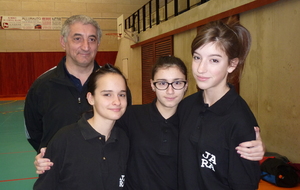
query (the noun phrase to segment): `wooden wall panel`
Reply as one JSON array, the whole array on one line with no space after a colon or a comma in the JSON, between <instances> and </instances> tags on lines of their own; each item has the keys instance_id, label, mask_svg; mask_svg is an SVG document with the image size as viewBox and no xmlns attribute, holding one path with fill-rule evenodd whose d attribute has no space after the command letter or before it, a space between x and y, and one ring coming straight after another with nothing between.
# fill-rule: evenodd
<instances>
[{"instance_id":1,"label":"wooden wall panel","mask_svg":"<svg viewBox=\"0 0 300 190\"><path fill-rule=\"evenodd\" d=\"M23 93L28 91L28 87L33 79L33 66L31 65L32 61L32 56L27 53L8 53L2 54L1 52L0 57L0 95L12 94L10 95L13 96L21 96L25 94Z\"/></svg>"},{"instance_id":2,"label":"wooden wall panel","mask_svg":"<svg viewBox=\"0 0 300 190\"><path fill-rule=\"evenodd\" d=\"M111 52L98 52L95 59L99 65L103 66L104 64L109 63L113 65L115 64L117 53L117 51L113 51Z\"/></svg>"},{"instance_id":3,"label":"wooden wall panel","mask_svg":"<svg viewBox=\"0 0 300 190\"><path fill-rule=\"evenodd\" d=\"M36 78L46 71L55 66L56 66L65 54L65 52L0 52L0 97L22 97L26 96L28 90ZM99 65L103 65L106 63L110 63L114 65L116 58L117 54L116 50L112 52L98 52L95 59Z\"/></svg>"},{"instance_id":4,"label":"wooden wall panel","mask_svg":"<svg viewBox=\"0 0 300 190\"><path fill-rule=\"evenodd\" d=\"M173 55L173 36L169 36L162 39L151 42L142 46L142 103L144 104L151 103L156 96L154 92L152 90L150 85L150 81L151 77L152 67L155 63L157 59L161 56Z\"/></svg>"},{"instance_id":5,"label":"wooden wall panel","mask_svg":"<svg viewBox=\"0 0 300 190\"><path fill-rule=\"evenodd\" d=\"M151 103L152 101L156 96L154 92L153 92L151 88L150 83L151 76L152 66L155 62L154 50L155 48L153 43L151 43L143 46L142 47L142 103L144 104Z\"/></svg>"},{"instance_id":6,"label":"wooden wall panel","mask_svg":"<svg viewBox=\"0 0 300 190\"><path fill-rule=\"evenodd\" d=\"M33 63L32 61L34 77L32 82L42 74L55 66L59 63L63 56L65 56L65 52L41 52L37 53L33 53Z\"/></svg>"}]
</instances>

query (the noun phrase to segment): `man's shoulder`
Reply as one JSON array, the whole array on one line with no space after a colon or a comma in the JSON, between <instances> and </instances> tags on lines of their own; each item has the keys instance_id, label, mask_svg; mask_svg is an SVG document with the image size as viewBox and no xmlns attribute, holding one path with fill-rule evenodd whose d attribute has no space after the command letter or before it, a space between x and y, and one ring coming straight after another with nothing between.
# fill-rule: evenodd
<instances>
[{"instance_id":1,"label":"man's shoulder","mask_svg":"<svg viewBox=\"0 0 300 190\"><path fill-rule=\"evenodd\" d=\"M53 67L49 69L43 73L34 81L33 86L38 86L40 84L44 84L54 78L57 78L64 74L64 66L63 66L65 62L66 58L64 56L61 61L57 64L59 65Z\"/></svg>"},{"instance_id":2,"label":"man's shoulder","mask_svg":"<svg viewBox=\"0 0 300 190\"><path fill-rule=\"evenodd\" d=\"M49 82L48 81L56 76L56 73L55 75L57 68L57 66L54 67L48 70L42 74L35 80L33 84L34 86L38 86L45 83L45 82Z\"/></svg>"}]
</instances>

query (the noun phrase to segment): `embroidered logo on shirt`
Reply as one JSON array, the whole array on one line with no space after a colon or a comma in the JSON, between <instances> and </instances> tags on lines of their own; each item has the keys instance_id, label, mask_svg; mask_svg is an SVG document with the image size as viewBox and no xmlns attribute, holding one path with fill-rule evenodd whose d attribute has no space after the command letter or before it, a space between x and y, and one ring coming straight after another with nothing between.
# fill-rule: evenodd
<instances>
[{"instance_id":1,"label":"embroidered logo on shirt","mask_svg":"<svg viewBox=\"0 0 300 190\"><path fill-rule=\"evenodd\" d=\"M125 175L121 175L121 177L119 179L119 187L124 187L125 179Z\"/></svg>"},{"instance_id":2,"label":"embroidered logo on shirt","mask_svg":"<svg viewBox=\"0 0 300 190\"><path fill-rule=\"evenodd\" d=\"M204 152L206 153L202 154L201 165L201 167L210 169L214 171L215 171L214 167L216 164L216 156L206 151Z\"/></svg>"}]
</instances>

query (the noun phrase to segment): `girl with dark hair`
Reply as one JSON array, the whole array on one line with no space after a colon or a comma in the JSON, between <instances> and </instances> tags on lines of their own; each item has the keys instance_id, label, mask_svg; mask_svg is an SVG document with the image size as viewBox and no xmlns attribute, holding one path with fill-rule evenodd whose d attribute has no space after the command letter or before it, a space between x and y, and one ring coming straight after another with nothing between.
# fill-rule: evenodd
<instances>
[{"instance_id":1,"label":"girl with dark hair","mask_svg":"<svg viewBox=\"0 0 300 190\"><path fill-rule=\"evenodd\" d=\"M166 190L177 189L177 183L178 129L178 118L176 112L178 104L182 99L187 89L187 69L184 63L179 58L172 56L163 56L158 59L152 70L152 76L150 80L151 89L156 93L156 97L151 104L129 106L124 115L117 121L117 125L125 130L130 140L130 151L128 160L125 189L136 190Z\"/></svg>"},{"instance_id":2,"label":"girl with dark hair","mask_svg":"<svg viewBox=\"0 0 300 190\"><path fill-rule=\"evenodd\" d=\"M250 161L243 158L237 153L235 148L242 142L255 140L256 136L252 126L258 126L254 116L247 104L236 92L233 86L228 83L229 76L236 74L235 77L239 77L250 48L251 40L250 34L247 29L237 22L224 23L221 21L216 21L208 24L201 29L195 38L192 43L192 53L193 57L192 68L192 72L200 91L184 99L178 109L178 113L180 120L179 159L179 189L192 190L202 190L206 189L217 190L235 189L239 190L243 189L252 190L258 189L258 185L260 177L260 170L258 161Z\"/></svg>"},{"instance_id":3,"label":"girl with dark hair","mask_svg":"<svg viewBox=\"0 0 300 190\"><path fill-rule=\"evenodd\" d=\"M179 58L172 56L163 56L158 59L152 70L152 76L150 80L150 85L157 97L152 103L143 105L133 105L128 107L125 113L116 123L116 127L124 129L130 139L130 151L127 165L126 180L124 189L136 190L139 189L146 189L173 190L177 189L177 169L178 147L178 118L176 112L178 104L182 99L187 89L187 69L184 63ZM57 164L50 157L51 163L46 154L44 159L40 153L36 158L35 164L38 172L42 173L48 170ZM94 81L98 79L94 77L89 80ZM91 159L89 163L94 163ZM42 153L46 150L43 148ZM91 82L95 85L97 83ZM89 90L93 91L94 88Z\"/></svg>"},{"instance_id":4,"label":"girl with dark hair","mask_svg":"<svg viewBox=\"0 0 300 190\"><path fill-rule=\"evenodd\" d=\"M87 101L92 105L93 110L84 114L80 120L76 123L65 127L58 131L48 144L45 156L55 163L50 170L39 176L34 186L35 190L42 189L40 190L50 189L63 190L70 189L75 190L90 189L88 190L105 189L114 190L123 188L125 179L126 164L128 156L129 146L129 142L127 136L123 130L114 126L115 122L123 115L127 107L126 92L127 87L125 78L119 70L108 64L99 69L91 75L88 85Z\"/></svg>"},{"instance_id":5,"label":"girl with dark hair","mask_svg":"<svg viewBox=\"0 0 300 190\"><path fill-rule=\"evenodd\" d=\"M130 149L127 167L126 178L124 189L134 190L141 189L177 190L178 188L177 168L178 162L178 147L179 119L177 115L177 108L187 89L187 69L184 63L179 58L172 56L164 56L159 58L153 66L150 82L151 89L156 93L156 97L151 104L129 106L124 114L116 123L116 127L122 128L128 135L130 143ZM49 170L53 163L47 157L42 159L40 153L36 158L35 163L38 171ZM256 147L261 147L260 140L256 140L254 144L256 148L249 154L251 159L256 159L257 155L263 155L262 149Z\"/></svg>"}]
</instances>

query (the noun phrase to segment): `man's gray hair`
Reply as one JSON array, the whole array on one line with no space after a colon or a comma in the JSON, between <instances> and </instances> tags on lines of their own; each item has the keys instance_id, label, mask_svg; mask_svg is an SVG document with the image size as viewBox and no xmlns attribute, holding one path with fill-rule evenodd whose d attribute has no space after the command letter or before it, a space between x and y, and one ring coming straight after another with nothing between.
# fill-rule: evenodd
<instances>
[{"instance_id":1,"label":"man's gray hair","mask_svg":"<svg viewBox=\"0 0 300 190\"><path fill-rule=\"evenodd\" d=\"M94 26L96 28L97 36L98 43L100 43L101 35L102 37L102 32L99 25L93 18L83 15L74 15L70 17L69 17L64 23L61 29L61 35L63 36L65 43L67 40L67 38L69 34L70 30L70 26L76 23L82 23L84 25L90 24Z\"/></svg>"}]
</instances>

